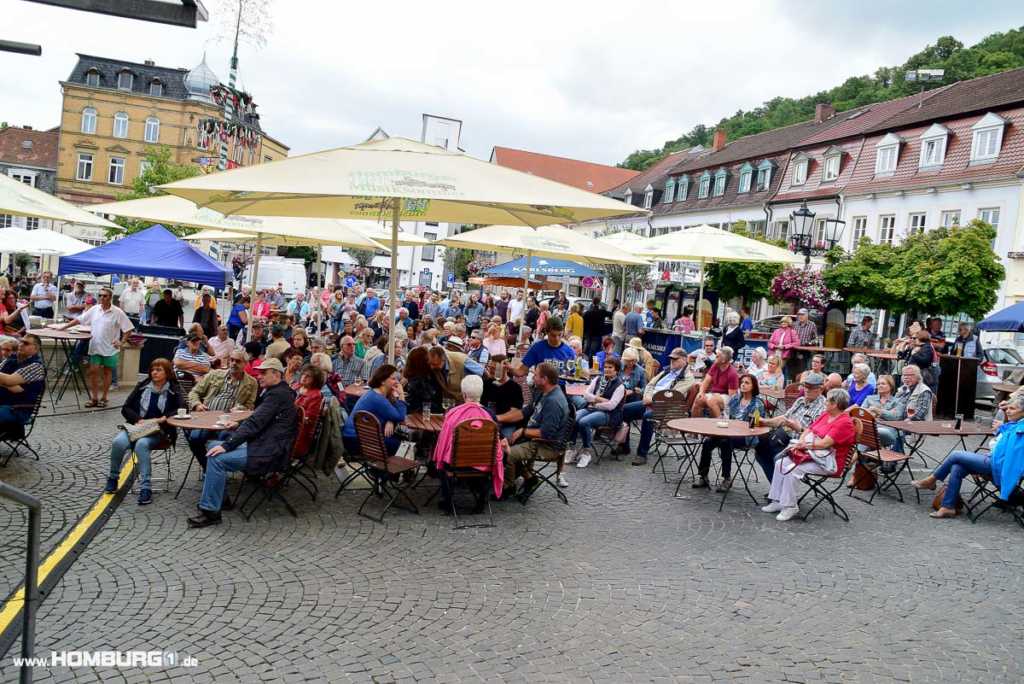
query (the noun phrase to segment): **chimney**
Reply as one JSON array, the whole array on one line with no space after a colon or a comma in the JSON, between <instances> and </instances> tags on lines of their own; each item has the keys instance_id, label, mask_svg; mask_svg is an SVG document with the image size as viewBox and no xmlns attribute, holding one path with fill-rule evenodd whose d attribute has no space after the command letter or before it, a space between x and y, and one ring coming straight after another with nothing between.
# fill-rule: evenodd
<instances>
[{"instance_id":1,"label":"chimney","mask_svg":"<svg viewBox=\"0 0 1024 684\"><path fill-rule=\"evenodd\" d=\"M821 123L835 115L835 110L831 103L817 103L815 109L815 122Z\"/></svg>"},{"instance_id":2,"label":"chimney","mask_svg":"<svg viewBox=\"0 0 1024 684\"><path fill-rule=\"evenodd\" d=\"M33 127L30 125L24 125L22 128L29 131L33 130Z\"/></svg>"},{"instance_id":3,"label":"chimney","mask_svg":"<svg viewBox=\"0 0 1024 684\"><path fill-rule=\"evenodd\" d=\"M155 66L155 64L154 60L148 59L143 62L147 66Z\"/></svg>"},{"instance_id":4,"label":"chimney","mask_svg":"<svg viewBox=\"0 0 1024 684\"><path fill-rule=\"evenodd\" d=\"M716 152L722 149L726 143L726 132L722 129L716 129L714 133L712 145L712 151Z\"/></svg>"}]
</instances>

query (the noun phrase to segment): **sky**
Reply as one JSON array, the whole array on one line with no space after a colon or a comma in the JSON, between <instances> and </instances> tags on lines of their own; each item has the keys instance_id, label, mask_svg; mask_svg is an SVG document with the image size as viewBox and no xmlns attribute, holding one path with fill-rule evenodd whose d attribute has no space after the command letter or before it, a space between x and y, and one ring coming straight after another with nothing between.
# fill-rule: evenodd
<instances>
[{"instance_id":1,"label":"sky","mask_svg":"<svg viewBox=\"0 0 1024 684\"><path fill-rule=\"evenodd\" d=\"M801 97L838 84L848 77L899 63L942 35L953 35L969 46L987 34L1024 25L1014 3L987 0L918 2L771 0L707 3L654 1L635 7L600 0L499 3L308 0L270 0L271 30L263 48L243 44L240 49L240 84L255 97L264 128L295 154L362 142L379 126L392 135L419 138L423 112L463 120L461 148L485 160L495 144L614 165L635 149L657 147L700 123L711 124L740 109L750 109L775 96ZM49 129L58 123L61 100L59 81L70 75L78 52L140 62L150 58L162 66L192 68L206 52L209 65L226 83L231 44L223 38L224 0L205 0L211 21L189 29L91 14L17 0L0 0L0 38L43 45L41 58L0 52L0 121Z\"/></svg>"}]
</instances>

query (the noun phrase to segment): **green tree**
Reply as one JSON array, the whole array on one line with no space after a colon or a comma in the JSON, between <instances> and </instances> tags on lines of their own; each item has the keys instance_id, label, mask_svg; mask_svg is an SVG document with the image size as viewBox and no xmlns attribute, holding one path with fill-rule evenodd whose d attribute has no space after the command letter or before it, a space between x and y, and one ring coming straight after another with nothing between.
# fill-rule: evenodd
<instances>
[{"instance_id":1,"label":"green tree","mask_svg":"<svg viewBox=\"0 0 1024 684\"><path fill-rule=\"evenodd\" d=\"M603 271L609 282L609 285L614 285L617 297L621 302L625 302L632 291L629 284L639 281L646 281L650 270L650 266L640 265L629 265L609 264L602 267ZM625 292L621 291L624 273L627 286Z\"/></svg>"},{"instance_id":2,"label":"green tree","mask_svg":"<svg viewBox=\"0 0 1024 684\"><path fill-rule=\"evenodd\" d=\"M375 253L373 250L366 250L351 248L346 249L346 251L351 258L366 272L371 266ZM364 285L366 281L364 277Z\"/></svg>"},{"instance_id":3,"label":"green tree","mask_svg":"<svg viewBox=\"0 0 1024 684\"><path fill-rule=\"evenodd\" d=\"M708 288L716 291L723 301L739 298L743 304L770 296L772 280L783 271L783 264L740 262L722 262L707 265L705 272L705 281ZM785 242L774 241L751 235L745 221L736 221L731 228L733 232L776 246L785 247Z\"/></svg>"},{"instance_id":4,"label":"green tree","mask_svg":"<svg viewBox=\"0 0 1024 684\"><path fill-rule=\"evenodd\" d=\"M147 198L164 194L157 186L199 175L200 171L196 166L175 163L171 157L171 149L165 146L147 148L145 156L147 166L145 171L134 179L128 192L117 195L117 201ZM131 234L150 227L155 222L129 219L118 217L113 220L122 228L118 229L107 229L107 238ZM179 236L189 235L200 230L196 228L167 225L167 229Z\"/></svg>"},{"instance_id":5,"label":"green tree","mask_svg":"<svg viewBox=\"0 0 1024 684\"><path fill-rule=\"evenodd\" d=\"M837 292L848 305L856 305L878 309L893 309L893 301L890 289L890 279L894 271L898 255L895 247L887 244L874 245L868 238L864 238L853 253L837 261L830 261L831 266L823 271L823 277L829 288Z\"/></svg>"}]
</instances>

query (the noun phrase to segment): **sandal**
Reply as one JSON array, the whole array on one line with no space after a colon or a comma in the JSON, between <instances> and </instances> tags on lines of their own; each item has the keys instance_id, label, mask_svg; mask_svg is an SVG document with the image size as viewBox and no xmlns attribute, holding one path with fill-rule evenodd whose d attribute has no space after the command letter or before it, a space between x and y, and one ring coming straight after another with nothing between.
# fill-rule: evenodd
<instances>
[{"instance_id":1,"label":"sandal","mask_svg":"<svg viewBox=\"0 0 1024 684\"><path fill-rule=\"evenodd\" d=\"M915 489L933 491L936 489L936 484L932 484L932 486L925 486L923 480L912 480L911 484Z\"/></svg>"},{"instance_id":2,"label":"sandal","mask_svg":"<svg viewBox=\"0 0 1024 684\"><path fill-rule=\"evenodd\" d=\"M86 408L93 408L98 406L99 402L95 400L90 399L89 401L85 402L83 406Z\"/></svg>"},{"instance_id":3,"label":"sandal","mask_svg":"<svg viewBox=\"0 0 1024 684\"><path fill-rule=\"evenodd\" d=\"M948 509L939 509L941 510L930 512L929 517L937 519L941 519L952 518L957 517L958 514L957 511Z\"/></svg>"},{"instance_id":4,"label":"sandal","mask_svg":"<svg viewBox=\"0 0 1024 684\"><path fill-rule=\"evenodd\" d=\"M108 400L99 400L96 405L100 408L106 408L108 404Z\"/></svg>"}]
</instances>

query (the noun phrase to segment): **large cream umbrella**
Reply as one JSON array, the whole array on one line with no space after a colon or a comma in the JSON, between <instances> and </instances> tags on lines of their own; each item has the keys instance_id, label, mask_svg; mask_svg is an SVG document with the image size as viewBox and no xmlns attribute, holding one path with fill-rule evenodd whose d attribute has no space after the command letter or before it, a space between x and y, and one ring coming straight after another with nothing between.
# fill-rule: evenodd
<instances>
[{"instance_id":1,"label":"large cream umbrella","mask_svg":"<svg viewBox=\"0 0 1024 684\"><path fill-rule=\"evenodd\" d=\"M399 224L402 219L470 224L507 224L540 227L561 221L574 222L637 213L637 208L603 196L479 160L464 154L401 138L388 138L188 179L161 186L166 191L227 214L391 219L391 317L397 315L397 248ZM388 360L395 358L392 335Z\"/></svg>"},{"instance_id":2,"label":"large cream umbrella","mask_svg":"<svg viewBox=\"0 0 1024 684\"><path fill-rule=\"evenodd\" d=\"M648 239L630 230L607 235L597 238L600 241L611 245L621 250L628 252L632 252L634 248ZM624 305L626 300L625 296L626 288L625 284L626 273L624 268L622 273L621 294L621 300Z\"/></svg>"},{"instance_id":3,"label":"large cream umbrella","mask_svg":"<svg viewBox=\"0 0 1024 684\"><path fill-rule=\"evenodd\" d=\"M643 243L638 243L630 250L636 255L667 261L698 262L700 271L699 279L698 318L704 289L704 272L706 264L721 262L748 262L791 263L800 261L801 257L787 250L734 233L707 225L702 225L646 239Z\"/></svg>"},{"instance_id":4,"label":"large cream umbrella","mask_svg":"<svg viewBox=\"0 0 1024 684\"><path fill-rule=\"evenodd\" d=\"M527 256L524 289L529 281L533 257L565 259L595 265L607 264L642 265L648 262L614 246L559 225L551 225L536 229L524 226L492 225L465 232L437 241L441 246L465 249L508 253Z\"/></svg>"},{"instance_id":5,"label":"large cream umbrella","mask_svg":"<svg viewBox=\"0 0 1024 684\"><path fill-rule=\"evenodd\" d=\"M47 229L26 230L13 227L4 229L0 233L0 252L23 252L28 254L60 257L75 254L92 248L93 246L70 236Z\"/></svg>"},{"instance_id":6,"label":"large cream umbrella","mask_svg":"<svg viewBox=\"0 0 1024 684\"><path fill-rule=\"evenodd\" d=\"M49 219L62 222L83 224L113 229L119 228L117 225L81 209L53 195L46 193L14 180L0 173L0 214L6 214Z\"/></svg>"}]
</instances>

